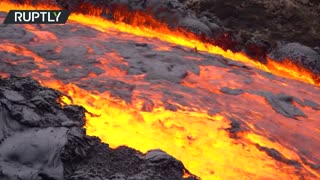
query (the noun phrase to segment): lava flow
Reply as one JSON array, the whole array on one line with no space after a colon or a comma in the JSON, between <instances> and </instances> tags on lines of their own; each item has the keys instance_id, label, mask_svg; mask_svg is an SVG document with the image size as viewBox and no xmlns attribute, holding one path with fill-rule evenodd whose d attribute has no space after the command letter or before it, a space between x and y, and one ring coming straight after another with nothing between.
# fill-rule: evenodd
<instances>
[{"instance_id":1,"label":"lava flow","mask_svg":"<svg viewBox=\"0 0 320 180\"><path fill-rule=\"evenodd\" d=\"M12 74L22 76L29 76L39 81L44 85L61 91L67 95L61 98L61 103L82 105L87 109L86 124L87 134L97 136L112 147L124 145L134 148L142 152L152 149L161 149L181 160L189 171L204 180L219 179L315 179L320 178L319 166L320 162L320 134L318 118L320 114L320 98L319 89L311 73L292 64L280 64L269 59L266 66L242 54L224 50L216 46L202 42L190 33L169 29L165 24L154 21L153 28L133 24L129 25L121 22L112 22L99 17L72 13L66 25L11 25L1 26L0 42L1 74ZM31 6L18 6L10 3L0 2L0 11L7 12L11 9L36 9ZM144 14L135 13L134 18L152 18ZM0 13L0 19L4 19L5 13ZM250 68L242 63L251 64ZM195 47L201 53L193 51ZM47 7L36 7L43 10Z\"/></svg>"}]
</instances>

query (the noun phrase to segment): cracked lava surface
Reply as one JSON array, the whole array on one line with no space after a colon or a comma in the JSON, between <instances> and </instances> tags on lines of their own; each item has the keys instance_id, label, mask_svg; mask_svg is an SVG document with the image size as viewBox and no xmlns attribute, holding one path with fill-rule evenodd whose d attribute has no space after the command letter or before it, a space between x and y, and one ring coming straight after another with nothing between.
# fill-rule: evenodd
<instances>
[{"instance_id":1,"label":"cracked lava surface","mask_svg":"<svg viewBox=\"0 0 320 180\"><path fill-rule=\"evenodd\" d=\"M122 30L120 25L92 16L73 15L66 25L0 25L0 71L2 75L12 74L22 76L29 76L39 81L44 85L61 91L67 95L62 98L64 103L71 103L84 106L88 110L86 126L88 135L97 136L112 147L124 145L134 148L142 152L158 148L163 150L182 161L188 170L202 179L235 179L243 176L250 179L316 179L320 177L320 128L320 100L319 87L305 82L274 75L254 66L205 51L198 52L189 47L148 35L149 29L139 29L141 34ZM0 12L0 21L4 20L6 13ZM79 19L92 19L90 24Z\"/></svg>"}]
</instances>

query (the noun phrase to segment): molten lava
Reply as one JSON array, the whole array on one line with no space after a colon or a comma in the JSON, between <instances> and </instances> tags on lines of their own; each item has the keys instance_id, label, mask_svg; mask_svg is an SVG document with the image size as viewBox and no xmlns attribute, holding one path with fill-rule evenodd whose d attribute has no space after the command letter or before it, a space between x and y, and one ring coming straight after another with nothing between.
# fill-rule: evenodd
<instances>
[{"instance_id":1,"label":"molten lava","mask_svg":"<svg viewBox=\"0 0 320 180\"><path fill-rule=\"evenodd\" d=\"M164 24L143 13L136 12L132 15L138 21L130 25L120 22L112 22L96 16L77 14L71 14L68 25L47 26L21 25L26 31L36 36L28 43L6 39L1 41L0 50L7 53L3 60L10 71L3 74L16 72L19 64L27 64L16 74L30 76L47 86L61 91L73 99L62 97L62 103L83 105L87 110L86 127L88 135L97 136L112 147L123 145L145 152L151 149L160 148L182 161L188 170L205 180L218 179L236 179L244 177L248 179L319 179L320 172L309 164L320 162L320 154L316 149L319 145L319 130L315 128L320 125L318 120L319 110L293 102L294 106L303 109L304 115L297 115L292 118L276 112L274 103L282 107L283 101L277 101L276 94L283 93L305 100L319 100L318 87L311 85L316 83L311 73L290 63L281 64L269 59L265 66L241 53L235 53L201 41L195 35L179 30L171 30ZM178 53L186 63L197 64L198 74L188 70L180 82L172 82L167 79L157 79L148 72L139 74L128 73L131 58L123 54L132 41L136 42L135 46L137 58L147 57L156 64L154 57L160 57L164 64L173 55L179 60ZM84 47L84 58L88 66L76 63L79 59L69 60L58 55L65 53L63 49L69 46L73 48ZM35 9L31 6L18 6L8 3L0 2L0 11L7 12L11 9ZM50 43L57 45L51 50L41 51L38 46ZM230 65L224 62L232 62L226 58L252 65L252 68L236 64ZM153 22L152 26L140 26L145 17ZM233 131L233 121L239 121L243 128ZM65 28L70 25L66 37L58 33L60 28ZM140 49L146 47L145 43L153 45L148 51L155 52L150 54ZM212 59L220 63L219 65L205 65L204 60L211 62ZM221 92L226 87L230 88L224 91L235 92L235 97ZM54 53L52 59L43 58L47 53ZM121 15L129 15L123 12L117 15L117 20L121 20ZM207 56L200 55L192 50L195 48ZM99 10L93 10L92 14L98 14ZM102 70L98 72L94 71L95 67ZM127 100L129 89L132 94ZM13 60L11 54L19 57ZM69 59L77 53L68 55ZM66 78L61 75L70 73ZM314 143L305 141L313 139ZM84 72L85 76L76 72ZM268 72L282 77L273 76ZM88 30L83 34L82 29ZM304 150L308 155L302 154ZM175 46L183 46L179 49ZM143 64L149 62L137 62ZM47 7L36 7L42 9Z\"/></svg>"},{"instance_id":2,"label":"molten lava","mask_svg":"<svg viewBox=\"0 0 320 180\"><path fill-rule=\"evenodd\" d=\"M140 11L132 13L124 11L122 12L115 13L115 18L119 21L116 23L106 20L101 17L78 14L72 14L68 19L82 24L87 25L103 32L113 29L139 36L157 38L163 41L187 47L194 48L198 50L221 55L226 58L251 64L258 68L277 75L302 81L313 84L317 84L314 79L312 73L303 68L288 62L282 63L277 63L268 57L268 63L265 65L248 57L241 52L235 53L229 50L226 51L219 47L208 43L201 42L194 34L181 30L172 30L164 23L157 22L149 15ZM17 8L17 5L3 2L1 10L7 12L11 9ZM95 15L100 15L102 10L97 9L93 9L87 13ZM127 16L131 16L131 24L129 25L122 22L122 20ZM19 6L19 9L24 9L26 10L35 9L35 7L24 5L26 6ZM51 9L55 7L39 6L38 9ZM141 26L145 21L149 22L149 26Z\"/></svg>"}]
</instances>

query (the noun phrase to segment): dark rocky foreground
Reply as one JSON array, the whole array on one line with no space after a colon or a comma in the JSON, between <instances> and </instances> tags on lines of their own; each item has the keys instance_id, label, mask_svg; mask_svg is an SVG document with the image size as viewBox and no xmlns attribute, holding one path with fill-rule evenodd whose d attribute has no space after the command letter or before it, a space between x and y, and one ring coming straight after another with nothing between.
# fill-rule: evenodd
<instances>
[{"instance_id":1,"label":"dark rocky foreground","mask_svg":"<svg viewBox=\"0 0 320 180\"><path fill-rule=\"evenodd\" d=\"M81 180L89 179L102 180L128 180L146 179L159 180L176 180L183 179L184 172L187 172L182 163L171 156L160 150L153 150L143 154L133 149L126 147L120 147L116 149L112 149L106 144L102 143L98 138L86 136L83 126L85 109L79 106L66 106L62 107L57 101L61 94L58 91L40 86L37 82L29 78L10 77L6 79L0 78L0 179L11 180L26 179L38 180L45 179L49 180L58 179ZM184 179L197 179L189 177Z\"/></svg>"}]
</instances>

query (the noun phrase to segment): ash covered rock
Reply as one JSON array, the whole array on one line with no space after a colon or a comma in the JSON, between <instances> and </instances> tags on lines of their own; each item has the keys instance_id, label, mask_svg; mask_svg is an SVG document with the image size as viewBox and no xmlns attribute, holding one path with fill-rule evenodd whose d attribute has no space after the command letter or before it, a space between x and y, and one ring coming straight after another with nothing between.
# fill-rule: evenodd
<instances>
[{"instance_id":1,"label":"ash covered rock","mask_svg":"<svg viewBox=\"0 0 320 180\"><path fill-rule=\"evenodd\" d=\"M116 149L111 149L107 144L101 143L99 138L86 136L84 127L84 114L85 110L81 107L72 105L62 107L57 100L62 94L55 90L42 87L35 81L29 78L10 77L6 79L0 79L0 179L16 180L21 179L27 180L36 179L95 179L99 180L116 179L163 179L176 180L183 179L184 172L188 172L184 167L182 163L171 156L159 150L151 151L144 155L137 151L127 147L120 147ZM194 176L190 179L197 179Z\"/></svg>"},{"instance_id":2,"label":"ash covered rock","mask_svg":"<svg viewBox=\"0 0 320 180\"><path fill-rule=\"evenodd\" d=\"M40 87L38 83L30 79L10 78L12 79L0 79L0 141L0 168L1 172L0 177L4 179L39 179L44 178L59 179L63 179L63 165L60 159L60 153L67 141L67 128L60 125L62 121L77 121L69 118L62 108L59 108L59 104L51 99L57 99L60 94L56 91L47 89ZM46 106L41 106L50 103L50 109Z\"/></svg>"},{"instance_id":3,"label":"ash covered rock","mask_svg":"<svg viewBox=\"0 0 320 180\"><path fill-rule=\"evenodd\" d=\"M7 179L55 179L63 179L63 166L61 161L59 152L61 151L67 140L67 128L62 127L56 128L50 127L48 128L21 128L21 132L18 130L11 132L12 135L3 140L3 142L0 146L0 168L3 174L0 177ZM2 129L8 128L10 127L2 127Z\"/></svg>"}]
</instances>

